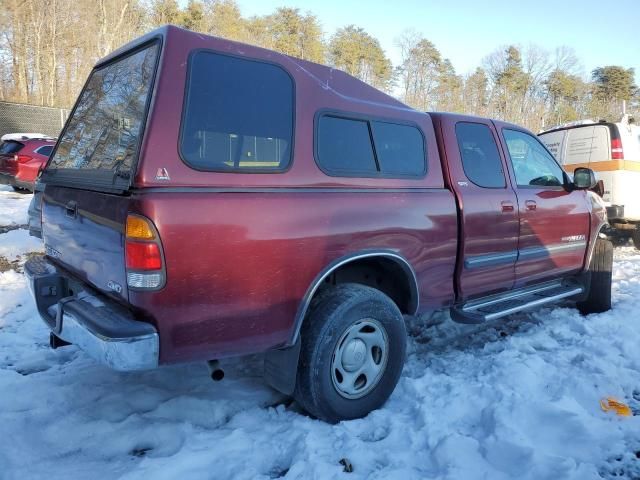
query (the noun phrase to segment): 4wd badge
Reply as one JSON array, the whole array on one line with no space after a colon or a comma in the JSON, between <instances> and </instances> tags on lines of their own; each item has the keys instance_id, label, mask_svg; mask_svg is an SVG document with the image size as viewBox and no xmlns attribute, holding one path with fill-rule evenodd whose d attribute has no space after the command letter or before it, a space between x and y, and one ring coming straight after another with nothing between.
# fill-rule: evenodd
<instances>
[{"instance_id":1,"label":"4wd badge","mask_svg":"<svg viewBox=\"0 0 640 480\"><path fill-rule=\"evenodd\" d=\"M158 168L157 173L155 179L158 180L168 181L170 178L168 171L166 168Z\"/></svg>"}]
</instances>

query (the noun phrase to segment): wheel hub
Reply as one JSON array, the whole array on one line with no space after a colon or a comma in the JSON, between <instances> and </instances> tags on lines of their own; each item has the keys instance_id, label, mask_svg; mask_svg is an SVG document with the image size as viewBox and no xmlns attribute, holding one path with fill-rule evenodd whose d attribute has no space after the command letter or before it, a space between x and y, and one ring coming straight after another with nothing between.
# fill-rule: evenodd
<instances>
[{"instance_id":1,"label":"wheel hub","mask_svg":"<svg viewBox=\"0 0 640 480\"><path fill-rule=\"evenodd\" d=\"M335 388L338 394L345 398L356 399L364 396L377 386L385 371L389 352L389 346L386 331L380 322L372 318L367 318L358 321L348 327L343 333L337 343L334 352L331 367L331 377Z\"/></svg>"},{"instance_id":2,"label":"wheel hub","mask_svg":"<svg viewBox=\"0 0 640 480\"><path fill-rule=\"evenodd\" d=\"M367 348L365 343L360 338L356 338L350 340L344 348L343 351L341 360L343 368L349 372L357 371L364 363Z\"/></svg>"}]
</instances>

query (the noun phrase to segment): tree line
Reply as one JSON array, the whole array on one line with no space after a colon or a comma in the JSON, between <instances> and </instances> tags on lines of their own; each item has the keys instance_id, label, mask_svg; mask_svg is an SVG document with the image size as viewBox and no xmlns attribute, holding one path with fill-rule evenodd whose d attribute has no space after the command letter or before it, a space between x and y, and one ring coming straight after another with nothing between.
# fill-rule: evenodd
<instances>
[{"instance_id":1,"label":"tree line","mask_svg":"<svg viewBox=\"0 0 640 480\"><path fill-rule=\"evenodd\" d=\"M583 74L579 59L571 48L564 46L548 51L538 46L505 45L490 52L470 74L459 74L438 48L422 34L414 31L402 31L395 40L401 56L400 65L393 65L374 35L355 25L347 25L328 35L315 14L295 8L282 7L269 14L260 16L243 16L235 0L191 0L183 7L175 0L4 0L0 13L0 100L68 108L72 105L93 65L100 58L124 43L158 26L170 23L192 30L269 48L295 57L336 67L398 98L416 109L460 112L502 119L524 125L533 130L585 118L619 119L623 100L627 102L629 112L640 113L640 91L634 82L634 70L623 66L609 65L594 69L589 76Z\"/></svg>"}]
</instances>

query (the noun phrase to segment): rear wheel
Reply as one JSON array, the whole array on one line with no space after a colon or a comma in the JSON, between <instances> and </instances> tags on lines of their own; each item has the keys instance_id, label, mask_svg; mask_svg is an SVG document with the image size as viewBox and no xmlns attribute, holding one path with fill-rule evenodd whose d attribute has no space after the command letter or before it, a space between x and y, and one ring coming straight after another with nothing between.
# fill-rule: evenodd
<instances>
[{"instance_id":1,"label":"rear wheel","mask_svg":"<svg viewBox=\"0 0 640 480\"><path fill-rule=\"evenodd\" d=\"M613 252L613 246L611 242L605 239L597 238L589 268L590 277L590 286L587 298L583 302L578 302L577 306L582 314L599 313L610 310L611 306L611 295Z\"/></svg>"},{"instance_id":2,"label":"rear wheel","mask_svg":"<svg viewBox=\"0 0 640 480\"><path fill-rule=\"evenodd\" d=\"M383 405L393 391L399 379L404 363L406 351L406 331L401 312L391 299L378 290L358 284L340 284L323 295L306 320L301 333L302 344L296 385L295 398L307 411L318 418L333 423L343 420L362 417Z\"/></svg>"}]
</instances>

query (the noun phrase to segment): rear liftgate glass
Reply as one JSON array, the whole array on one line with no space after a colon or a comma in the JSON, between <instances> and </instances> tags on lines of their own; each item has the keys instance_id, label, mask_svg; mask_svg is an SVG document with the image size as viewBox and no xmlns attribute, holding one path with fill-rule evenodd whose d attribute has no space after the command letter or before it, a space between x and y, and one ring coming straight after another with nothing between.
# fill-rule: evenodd
<instances>
[{"instance_id":1,"label":"rear liftgate glass","mask_svg":"<svg viewBox=\"0 0 640 480\"><path fill-rule=\"evenodd\" d=\"M44 182L49 183L117 192L127 190L134 173L155 76L160 44L156 41L117 58L113 61L97 68L92 72L79 98L44 174Z\"/></svg>"}]
</instances>

